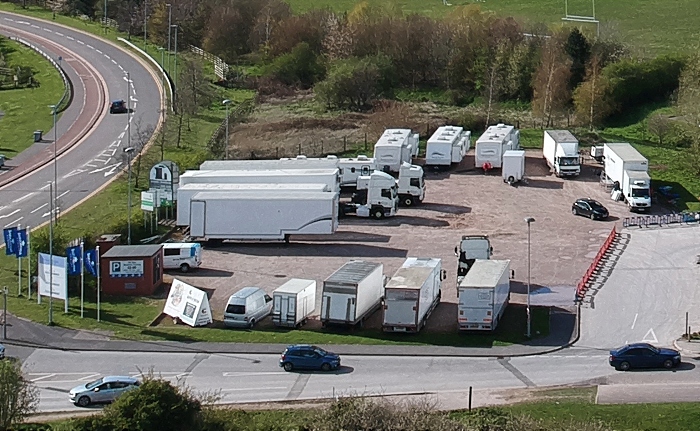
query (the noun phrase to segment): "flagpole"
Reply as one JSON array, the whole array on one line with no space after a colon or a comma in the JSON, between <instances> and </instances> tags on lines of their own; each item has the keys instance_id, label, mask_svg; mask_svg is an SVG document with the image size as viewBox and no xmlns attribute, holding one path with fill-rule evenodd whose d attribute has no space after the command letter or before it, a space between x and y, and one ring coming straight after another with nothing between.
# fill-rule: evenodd
<instances>
[{"instance_id":1,"label":"flagpole","mask_svg":"<svg viewBox=\"0 0 700 431\"><path fill-rule=\"evenodd\" d=\"M22 297L21 288L21 284L22 258L20 257L21 245L20 241L18 241L18 246L17 250L18 270L18 297ZM17 224L17 229L18 235L17 233L18 240L20 235L19 232L21 229L21 224Z\"/></svg>"},{"instance_id":2,"label":"flagpole","mask_svg":"<svg viewBox=\"0 0 700 431\"><path fill-rule=\"evenodd\" d=\"M81 290L81 307L80 305L81 318L85 317L84 316L84 270L83 266L84 262L83 263L84 255L84 242L85 241L81 240L80 245L80 268Z\"/></svg>"},{"instance_id":3,"label":"flagpole","mask_svg":"<svg viewBox=\"0 0 700 431\"><path fill-rule=\"evenodd\" d=\"M101 276L100 271L100 249L99 244L96 248L96 256L95 265L97 277L97 321L100 322L100 289L101 291L100 280Z\"/></svg>"}]
</instances>

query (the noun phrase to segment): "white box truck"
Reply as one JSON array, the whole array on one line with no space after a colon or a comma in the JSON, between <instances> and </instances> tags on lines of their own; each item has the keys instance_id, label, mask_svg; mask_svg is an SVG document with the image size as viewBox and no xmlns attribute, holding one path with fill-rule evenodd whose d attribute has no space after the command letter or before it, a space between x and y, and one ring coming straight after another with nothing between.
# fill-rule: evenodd
<instances>
[{"instance_id":1,"label":"white box truck","mask_svg":"<svg viewBox=\"0 0 700 431\"><path fill-rule=\"evenodd\" d=\"M503 181L511 185L520 181L523 179L525 171L525 151L521 150L508 150L503 154L502 173Z\"/></svg>"},{"instance_id":2,"label":"white box truck","mask_svg":"<svg viewBox=\"0 0 700 431\"><path fill-rule=\"evenodd\" d=\"M271 316L274 325L282 327L290 327L295 328L304 324L315 309L316 295L317 284L315 280L299 279L293 278L288 281L273 291L273 306Z\"/></svg>"},{"instance_id":3,"label":"white box truck","mask_svg":"<svg viewBox=\"0 0 700 431\"><path fill-rule=\"evenodd\" d=\"M470 149L471 139L471 132L465 131L463 127L455 126L440 126L428 140L426 146L425 165L440 168L445 168L449 167L453 164L461 163L464 157Z\"/></svg>"},{"instance_id":4,"label":"white box truck","mask_svg":"<svg viewBox=\"0 0 700 431\"><path fill-rule=\"evenodd\" d=\"M355 260L346 263L327 278L323 283L320 320L323 326L334 324L352 326L358 325L362 326L365 319L381 306L384 286L383 264L371 262Z\"/></svg>"},{"instance_id":5,"label":"white box truck","mask_svg":"<svg viewBox=\"0 0 700 431\"><path fill-rule=\"evenodd\" d=\"M475 167L487 170L494 168L502 168L502 158L505 151L510 150L516 150L520 149L519 138L520 140L520 133L513 125L498 124L489 127L478 139L475 144Z\"/></svg>"},{"instance_id":6,"label":"white box truck","mask_svg":"<svg viewBox=\"0 0 700 431\"><path fill-rule=\"evenodd\" d=\"M509 302L510 294L510 260L476 260L467 274L458 286L458 322L460 330L491 331L495 330Z\"/></svg>"},{"instance_id":7,"label":"white box truck","mask_svg":"<svg viewBox=\"0 0 700 431\"><path fill-rule=\"evenodd\" d=\"M457 287L473 265L477 259L487 260L493 255L493 248L487 235L463 235L459 244L455 247L454 252L458 258L457 279Z\"/></svg>"},{"instance_id":8,"label":"white box truck","mask_svg":"<svg viewBox=\"0 0 700 431\"><path fill-rule=\"evenodd\" d=\"M177 195L178 202L176 216L176 224L179 226L185 226L189 224L190 218L190 202L193 196L200 192L204 192L208 191L215 192L233 192L249 190L259 190L264 192L273 191L292 191L295 193L306 191L307 192L330 192L329 187L325 184L286 183L282 184L249 184L191 183L178 188Z\"/></svg>"},{"instance_id":9,"label":"white box truck","mask_svg":"<svg viewBox=\"0 0 700 431\"><path fill-rule=\"evenodd\" d=\"M269 183L277 184L284 183L326 184L331 192L336 192L340 190L340 180L339 171L336 167L329 169L294 169L248 170L188 170L181 174L179 178L179 186L184 186L188 184L199 183L258 184Z\"/></svg>"},{"instance_id":10,"label":"white box truck","mask_svg":"<svg viewBox=\"0 0 700 431\"><path fill-rule=\"evenodd\" d=\"M579 142L570 131L566 130L544 130L543 151L543 157L546 161L550 169L554 172L557 177L574 176L578 176L581 170L580 163Z\"/></svg>"},{"instance_id":11,"label":"white box truck","mask_svg":"<svg viewBox=\"0 0 700 431\"><path fill-rule=\"evenodd\" d=\"M648 160L628 143L604 143L605 174L613 186L613 196L620 195L628 205L630 211L644 211L649 210L651 206L650 183L651 179L648 173Z\"/></svg>"},{"instance_id":12,"label":"white box truck","mask_svg":"<svg viewBox=\"0 0 700 431\"><path fill-rule=\"evenodd\" d=\"M413 157L417 156L418 152L419 138L419 134L413 134L410 129L386 129L375 145L374 150L374 157L378 165L377 169L387 172L398 173L402 163L407 163L411 164Z\"/></svg>"},{"instance_id":13,"label":"white box truck","mask_svg":"<svg viewBox=\"0 0 700 431\"><path fill-rule=\"evenodd\" d=\"M441 259L435 258L408 258L386 284L385 288L383 308L383 330L387 332L418 332L424 327L430 315L440 302L441 296L441 284L445 277L445 273L441 266Z\"/></svg>"},{"instance_id":14,"label":"white box truck","mask_svg":"<svg viewBox=\"0 0 700 431\"><path fill-rule=\"evenodd\" d=\"M290 235L305 235L334 234L338 226L338 210L339 206L338 193L326 192L311 192L244 190L245 191L199 192L190 199L190 219L188 224L191 237L206 240L241 240L245 241L272 240L289 240Z\"/></svg>"},{"instance_id":15,"label":"white box truck","mask_svg":"<svg viewBox=\"0 0 700 431\"><path fill-rule=\"evenodd\" d=\"M330 155L324 158L308 158L302 155L292 158L284 158L273 160L211 160L201 163L199 169L202 170L253 170L296 169L333 169L338 167L338 156Z\"/></svg>"}]
</instances>

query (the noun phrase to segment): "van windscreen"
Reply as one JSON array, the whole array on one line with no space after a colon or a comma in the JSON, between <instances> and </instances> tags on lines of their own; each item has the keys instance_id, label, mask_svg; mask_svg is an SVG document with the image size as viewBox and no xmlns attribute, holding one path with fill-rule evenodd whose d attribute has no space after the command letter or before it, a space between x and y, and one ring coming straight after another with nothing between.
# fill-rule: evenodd
<instances>
[{"instance_id":1,"label":"van windscreen","mask_svg":"<svg viewBox=\"0 0 700 431\"><path fill-rule=\"evenodd\" d=\"M245 305L228 304L226 309L226 313L233 314L245 314Z\"/></svg>"}]
</instances>

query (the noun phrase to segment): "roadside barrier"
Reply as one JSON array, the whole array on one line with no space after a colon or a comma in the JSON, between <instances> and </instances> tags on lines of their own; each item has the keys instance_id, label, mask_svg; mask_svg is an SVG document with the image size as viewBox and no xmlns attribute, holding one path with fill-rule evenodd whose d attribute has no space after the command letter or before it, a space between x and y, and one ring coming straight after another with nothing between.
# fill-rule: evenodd
<instances>
[{"instance_id":1,"label":"roadside barrier","mask_svg":"<svg viewBox=\"0 0 700 431\"><path fill-rule=\"evenodd\" d=\"M676 213L661 215L635 216L627 217L623 219L623 227L627 227L636 226L640 227L659 226L684 223L689 224L700 223L700 213L696 212L688 212L684 213Z\"/></svg>"},{"instance_id":2,"label":"roadside barrier","mask_svg":"<svg viewBox=\"0 0 700 431\"><path fill-rule=\"evenodd\" d=\"M617 236L616 227L613 227L610 233L603 244L586 272L577 286L576 291L576 300L582 301L588 288L588 283L590 279L596 271L601 261L606 255Z\"/></svg>"}]
</instances>

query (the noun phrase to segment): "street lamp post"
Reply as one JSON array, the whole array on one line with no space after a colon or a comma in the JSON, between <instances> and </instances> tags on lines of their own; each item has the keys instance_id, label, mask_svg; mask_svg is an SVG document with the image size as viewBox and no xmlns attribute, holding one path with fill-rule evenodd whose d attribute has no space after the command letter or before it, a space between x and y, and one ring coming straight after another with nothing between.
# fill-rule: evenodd
<instances>
[{"instance_id":1,"label":"street lamp post","mask_svg":"<svg viewBox=\"0 0 700 431\"><path fill-rule=\"evenodd\" d=\"M53 257L53 198L53 185L54 184L50 183L50 197L49 201L50 209L50 222L49 229L50 227L49 238L49 252L50 262L49 266L50 271L49 278L49 304L48 325L53 326ZM39 299L42 293L38 292Z\"/></svg>"},{"instance_id":2,"label":"street lamp post","mask_svg":"<svg viewBox=\"0 0 700 431\"><path fill-rule=\"evenodd\" d=\"M104 24L104 28L105 34L107 31L107 0L104 0L104 18L103 16Z\"/></svg>"},{"instance_id":3,"label":"street lamp post","mask_svg":"<svg viewBox=\"0 0 700 431\"><path fill-rule=\"evenodd\" d=\"M127 214L128 219L127 223L128 227L128 232L127 241L128 245L131 245L131 208L132 204L131 199L131 160L134 149L132 147L128 147L123 150L127 154L128 172L128 216Z\"/></svg>"},{"instance_id":4,"label":"street lamp post","mask_svg":"<svg viewBox=\"0 0 700 431\"><path fill-rule=\"evenodd\" d=\"M231 101L232 100L226 99L221 102L225 105L226 109L226 129L225 134L226 132L225 147L225 159L228 159L229 139L229 114L228 107Z\"/></svg>"},{"instance_id":5,"label":"street lamp post","mask_svg":"<svg viewBox=\"0 0 700 431\"><path fill-rule=\"evenodd\" d=\"M55 199L56 201L54 206L57 212L58 210L58 206L57 197L58 193L57 180L57 113L58 105L52 105L48 106L52 109L53 121L53 132L54 137L53 142L54 151L53 158L54 175Z\"/></svg>"},{"instance_id":6,"label":"street lamp post","mask_svg":"<svg viewBox=\"0 0 700 431\"><path fill-rule=\"evenodd\" d=\"M174 60L173 77L175 89L177 90L177 55L178 33L178 25L175 24L170 26L175 29L174 48Z\"/></svg>"},{"instance_id":7,"label":"street lamp post","mask_svg":"<svg viewBox=\"0 0 700 431\"><path fill-rule=\"evenodd\" d=\"M535 221L535 219L531 217L528 217L524 219L527 224L528 233L527 231L527 263L528 267L527 278L527 322L526 337L529 338L531 337L531 318L530 301L531 279L531 234L530 236L531 228L531 223Z\"/></svg>"},{"instance_id":8,"label":"street lamp post","mask_svg":"<svg viewBox=\"0 0 700 431\"><path fill-rule=\"evenodd\" d=\"M171 40L171 31L172 5L170 4L165 4L168 8L168 40L167 44L168 58L168 69L170 65Z\"/></svg>"},{"instance_id":9,"label":"street lamp post","mask_svg":"<svg viewBox=\"0 0 700 431\"><path fill-rule=\"evenodd\" d=\"M148 50L147 49L147 13L148 1L146 0L144 2L144 51Z\"/></svg>"}]
</instances>

